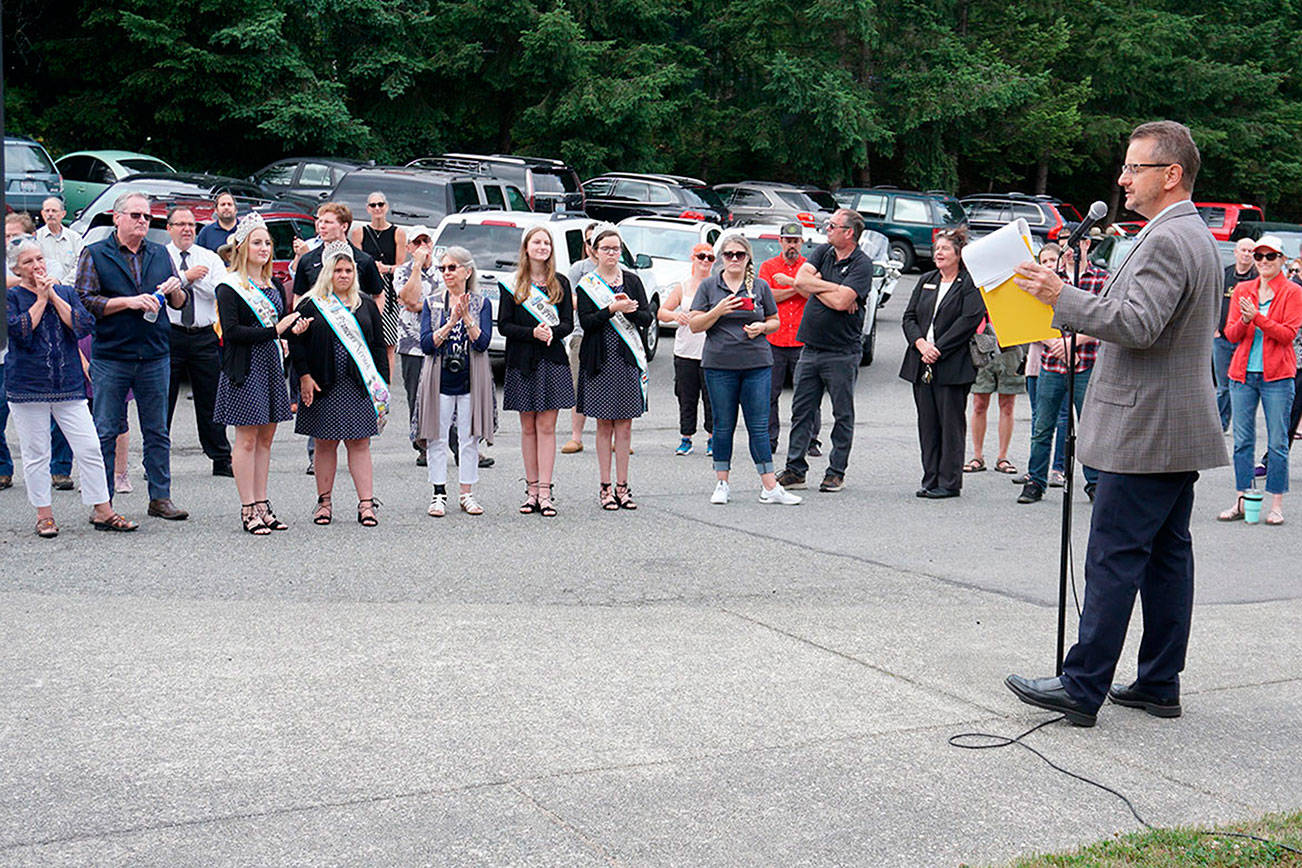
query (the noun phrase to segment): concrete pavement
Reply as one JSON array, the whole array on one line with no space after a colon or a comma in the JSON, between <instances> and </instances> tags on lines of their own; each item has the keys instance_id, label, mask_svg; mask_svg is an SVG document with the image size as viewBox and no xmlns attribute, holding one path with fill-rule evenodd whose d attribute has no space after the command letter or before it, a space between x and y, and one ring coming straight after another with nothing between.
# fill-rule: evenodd
<instances>
[{"instance_id":1,"label":"concrete pavement","mask_svg":"<svg viewBox=\"0 0 1302 868\"><path fill-rule=\"evenodd\" d=\"M962 498L931 503L912 497L920 474L910 390L897 377L903 290L882 313L876 365L861 370L855 448L843 493L807 492L799 508L763 506L739 436L731 505L711 507L712 471L703 453L678 458L669 341L652 365L652 412L634 425L636 514L599 511L590 424L583 454L558 457L558 519L516 516L522 492L517 419L508 413L478 491L486 516L425 517L428 488L398 421L375 444L381 527L359 528L346 473L335 483L336 524L312 527L313 480L303 475L303 441L283 428L273 458L271 497L292 531L259 540L239 532L234 484L207 475L187 401L177 409L174 498L194 516L177 525L145 517L143 485L117 505L144 525L134 536L92 533L74 494L55 492L63 533L55 542L36 539L21 483L0 496L0 864L152 864L871 865L984 863L1081 843L1138 827L1117 799L1054 772L1023 750L960 751L945 741L963 730L1013 735L1048 717L1018 702L1000 683L1008 671L1047 675L1053 667L1059 500L1020 507L1005 474L969 474ZM1124 792L1154 824L1228 821L1301 806L1302 608L1297 577L1302 512L1280 528L1217 524L1213 517L1232 497L1226 468L1203 474L1192 524L1200 573L1182 719L1167 722L1108 705L1093 731L1053 724L1027 740L1061 764ZM1011 459L1026 461L1029 407L1021 398ZM1081 494L1074 508L1077 563L1084 551L1090 507ZM1134 674L1133 636L1117 678Z\"/></svg>"}]
</instances>

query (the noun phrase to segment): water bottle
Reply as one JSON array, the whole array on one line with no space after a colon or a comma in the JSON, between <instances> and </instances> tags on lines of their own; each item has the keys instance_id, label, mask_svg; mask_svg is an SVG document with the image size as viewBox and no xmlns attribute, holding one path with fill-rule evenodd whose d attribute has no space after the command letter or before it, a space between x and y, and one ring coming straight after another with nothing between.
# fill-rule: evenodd
<instances>
[{"instance_id":1,"label":"water bottle","mask_svg":"<svg viewBox=\"0 0 1302 868\"><path fill-rule=\"evenodd\" d=\"M153 294L159 305L158 309L144 312L143 317L146 322L152 323L157 321L159 314L166 302L166 295L160 290L156 290Z\"/></svg>"}]
</instances>

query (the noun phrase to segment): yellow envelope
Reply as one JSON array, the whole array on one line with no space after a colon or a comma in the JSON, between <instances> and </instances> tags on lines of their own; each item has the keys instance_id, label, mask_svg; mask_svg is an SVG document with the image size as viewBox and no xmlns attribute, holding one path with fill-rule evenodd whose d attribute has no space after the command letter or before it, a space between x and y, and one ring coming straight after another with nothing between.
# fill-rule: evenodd
<instances>
[{"instance_id":1,"label":"yellow envelope","mask_svg":"<svg viewBox=\"0 0 1302 868\"><path fill-rule=\"evenodd\" d=\"M1053 309L1017 286L1013 279L1014 269L1022 260L1034 258L1028 224L1020 218L963 248L962 258L974 281L981 290L989 316L1001 346L1008 347L1061 336L1061 332L1051 326Z\"/></svg>"}]
</instances>

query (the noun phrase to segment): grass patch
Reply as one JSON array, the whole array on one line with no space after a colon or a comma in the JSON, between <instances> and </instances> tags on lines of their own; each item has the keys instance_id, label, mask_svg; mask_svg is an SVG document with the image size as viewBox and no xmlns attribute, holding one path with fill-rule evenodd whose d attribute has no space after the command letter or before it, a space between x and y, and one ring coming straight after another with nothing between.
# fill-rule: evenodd
<instances>
[{"instance_id":1,"label":"grass patch","mask_svg":"<svg viewBox=\"0 0 1302 868\"><path fill-rule=\"evenodd\" d=\"M1256 868L1260 866L1302 866L1302 855L1279 847L1244 838L1222 837L1207 833L1212 831L1241 833L1269 839L1302 851L1302 812L1286 814L1271 814L1253 822L1214 827L1184 827L1132 833L1062 853L1030 856L1010 863L1010 868L1118 868L1122 866L1144 866L1148 868L1174 868L1178 866L1212 866L1216 868Z\"/></svg>"}]
</instances>

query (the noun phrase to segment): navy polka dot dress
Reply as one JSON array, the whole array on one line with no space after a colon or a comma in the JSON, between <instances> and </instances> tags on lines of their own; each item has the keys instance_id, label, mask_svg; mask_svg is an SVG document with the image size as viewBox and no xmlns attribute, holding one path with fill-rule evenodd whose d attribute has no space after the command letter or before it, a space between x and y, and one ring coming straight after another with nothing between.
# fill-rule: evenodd
<instances>
[{"instance_id":1,"label":"navy polka dot dress","mask_svg":"<svg viewBox=\"0 0 1302 868\"><path fill-rule=\"evenodd\" d=\"M279 342L273 339L251 346L248 374L241 385L235 387L224 371L220 373L214 410L214 421L221 425L248 426L283 422L293 419ZM258 288L271 300L279 317L282 307L281 294L275 286Z\"/></svg>"},{"instance_id":2,"label":"navy polka dot dress","mask_svg":"<svg viewBox=\"0 0 1302 868\"><path fill-rule=\"evenodd\" d=\"M378 423L374 405L354 374L354 362L340 342L334 339L335 380L332 387L323 394L318 393L311 406L300 403L294 432L324 440L345 440L369 438L378 435Z\"/></svg>"}]
</instances>

